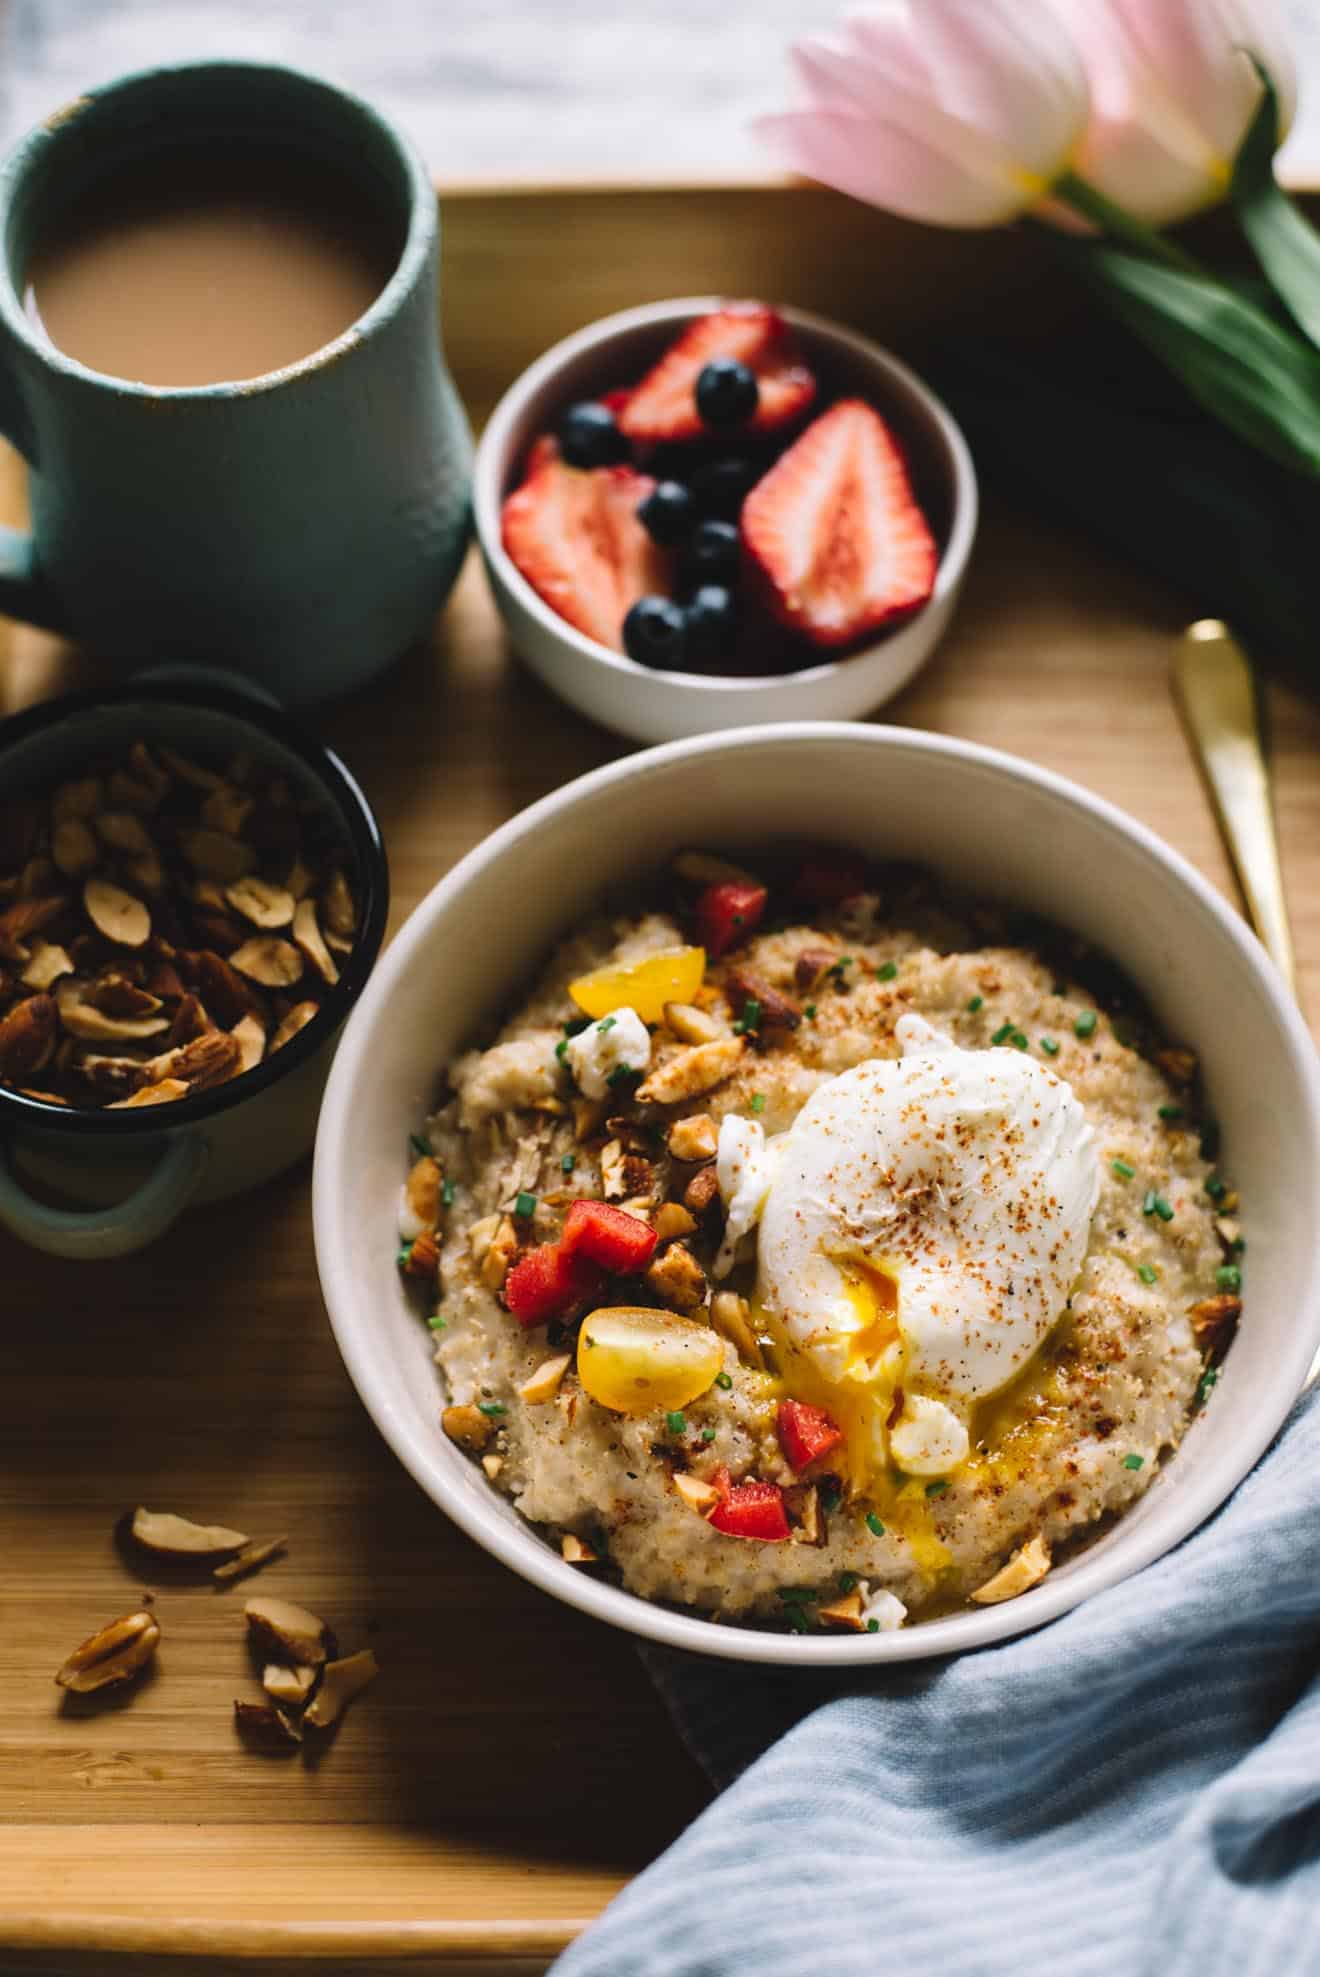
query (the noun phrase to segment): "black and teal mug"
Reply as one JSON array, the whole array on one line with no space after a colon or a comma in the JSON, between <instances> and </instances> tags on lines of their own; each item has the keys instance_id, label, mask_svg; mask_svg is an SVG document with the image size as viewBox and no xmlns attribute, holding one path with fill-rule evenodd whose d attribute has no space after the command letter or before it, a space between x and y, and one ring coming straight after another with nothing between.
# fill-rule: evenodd
<instances>
[{"instance_id":1,"label":"black and teal mug","mask_svg":"<svg viewBox=\"0 0 1320 1977\"><path fill-rule=\"evenodd\" d=\"M321 699L369 680L426 629L454 581L467 542L471 440L438 340L438 211L433 185L412 146L366 103L310 75L286 68L219 62L142 71L77 98L20 141L0 169L0 427L31 467L31 534L0 532L0 610L71 634L110 656L217 664L256 678L287 703ZM245 146L295 150L302 163L353 174L399 247L393 271L366 312L330 345L256 380L158 388L93 371L55 347L24 306L24 279L34 253L108 172L155 159L168 174L171 150L205 145L230 156Z\"/></svg>"}]
</instances>

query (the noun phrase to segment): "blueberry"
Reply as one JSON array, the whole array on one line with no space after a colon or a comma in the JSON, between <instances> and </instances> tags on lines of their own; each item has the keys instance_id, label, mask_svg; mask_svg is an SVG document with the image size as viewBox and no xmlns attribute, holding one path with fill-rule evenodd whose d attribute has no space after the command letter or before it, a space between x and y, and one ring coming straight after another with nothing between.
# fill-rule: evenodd
<instances>
[{"instance_id":1,"label":"blueberry","mask_svg":"<svg viewBox=\"0 0 1320 1977\"><path fill-rule=\"evenodd\" d=\"M694 506L690 490L682 483L675 480L661 480L639 506L637 512L639 518L654 541L664 546L672 545L688 534L694 519Z\"/></svg>"},{"instance_id":2,"label":"blueberry","mask_svg":"<svg viewBox=\"0 0 1320 1977\"><path fill-rule=\"evenodd\" d=\"M698 583L715 578L727 578L736 572L739 561L740 541L738 528L731 522L713 520L702 522L694 532L687 552L687 563L692 579Z\"/></svg>"},{"instance_id":3,"label":"blueberry","mask_svg":"<svg viewBox=\"0 0 1320 1977\"><path fill-rule=\"evenodd\" d=\"M698 514L703 518L716 518L728 521L737 520L744 499L759 477L758 469L746 460L733 458L715 462L700 469L692 477L691 490Z\"/></svg>"},{"instance_id":4,"label":"blueberry","mask_svg":"<svg viewBox=\"0 0 1320 1977\"><path fill-rule=\"evenodd\" d=\"M723 584L703 584L695 592L685 609L688 656L695 663L706 663L731 654L736 627L736 606L732 592Z\"/></svg>"},{"instance_id":5,"label":"blueberry","mask_svg":"<svg viewBox=\"0 0 1320 1977\"><path fill-rule=\"evenodd\" d=\"M557 422L556 433L563 458L569 465L580 468L593 468L621 463L629 458L629 445L609 408L596 401L584 401L569 407Z\"/></svg>"},{"instance_id":6,"label":"blueberry","mask_svg":"<svg viewBox=\"0 0 1320 1977\"><path fill-rule=\"evenodd\" d=\"M685 655L687 622L683 609L664 597L651 595L640 598L631 608L624 619L623 634L625 650L632 659L641 665L660 668L676 668L682 665Z\"/></svg>"},{"instance_id":7,"label":"blueberry","mask_svg":"<svg viewBox=\"0 0 1320 1977\"><path fill-rule=\"evenodd\" d=\"M703 367L696 380L695 393L698 412L707 425L720 427L744 424L754 416L759 402L759 386L754 373L741 361L722 356L713 360Z\"/></svg>"}]
</instances>

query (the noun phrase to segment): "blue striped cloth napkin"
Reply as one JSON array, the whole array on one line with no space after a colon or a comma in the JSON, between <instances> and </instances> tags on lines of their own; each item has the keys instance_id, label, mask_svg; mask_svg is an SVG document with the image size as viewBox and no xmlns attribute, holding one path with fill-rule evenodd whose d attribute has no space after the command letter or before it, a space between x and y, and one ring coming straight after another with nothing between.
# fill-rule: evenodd
<instances>
[{"instance_id":1,"label":"blue striped cloth napkin","mask_svg":"<svg viewBox=\"0 0 1320 1977\"><path fill-rule=\"evenodd\" d=\"M1273 1449L1213 1520L1155 1566L1038 1632L958 1659L899 1667L842 1683L664 1653L651 1662L680 1727L723 1794L556 1964L556 1977L859 1977L919 1969L947 1977L1283 1977L1320 1971L1320 1396L1300 1400Z\"/></svg>"}]
</instances>

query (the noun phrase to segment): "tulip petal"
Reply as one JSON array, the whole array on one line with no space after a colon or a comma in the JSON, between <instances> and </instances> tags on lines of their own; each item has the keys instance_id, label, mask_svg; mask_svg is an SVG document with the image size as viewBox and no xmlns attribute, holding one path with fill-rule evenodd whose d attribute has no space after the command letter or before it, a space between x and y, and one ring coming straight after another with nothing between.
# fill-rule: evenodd
<instances>
[{"instance_id":1,"label":"tulip petal","mask_svg":"<svg viewBox=\"0 0 1320 1977\"><path fill-rule=\"evenodd\" d=\"M1223 193L1223 182L1208 156L1193 161L1169 148L1148 124L1101 110L1094 114L1076 164L1077 173L1103 195L1149 225L1160 227L1184 218L1215 202Z\"/></svg>"},{"instance_id":2,"label":"tulip petal","mask_svg":"<svg viewBox=\"0 0 1320 1977\"><path fill-rule=\"evenodd\" d=\"M1086 123L1090 101L1086 75L1076 46L1051 0L1030 0L1030 21L1024 22L1021 0L920 0L913 8L914 40L930 71L941 107L975 127L1037 180L1041 189L1068 163Z\"/></svg>"},{"instance_id":3,"label":"tulip petal","mask_svg":"<svg viewBox=\"0 0 1320 1977\"><path fill-rule=\"evenodd\" d=\"M879 120L820 109L807 109L756 118L754 129L786 166L860 199L922 222L953 227L984 227L1011 219L1022 209L1022 196L1012 188L969 171L915 134Z\"/></svg>"},{"instance_id":4,"label":"tulip petal","mask_svg":"<svg viewBox=\"0 0 1320 1977\"><path fill-rule=\"evenodd\" d=\"M1286 134L1296 108L1296 72L1287 30L1272 0L1110 0L1110 12L1134 75L1145 69L1136 93L1150 96L1152 83L1169 111L1165 140L1169 148L1188 151L1183 126L1189 125L1223 168L1236 153L1261 97L1258 78L1241 51L1247 48L1269 73L1278 93L1281 133Z\"/></svg>"},{"instance_id":5,"label":"tulip petal","mask_svg":"<svg viewBox=\"0 0 1320 1977\"><path fill-rule=\"evenodd\" d=\"M863 64L876 76L920 92L930 93L929 72L915 42L910 11L905 4L893 4L850 16L845 22L843 32L845 46L851 58Z\"/></svg>"}]
</instances>

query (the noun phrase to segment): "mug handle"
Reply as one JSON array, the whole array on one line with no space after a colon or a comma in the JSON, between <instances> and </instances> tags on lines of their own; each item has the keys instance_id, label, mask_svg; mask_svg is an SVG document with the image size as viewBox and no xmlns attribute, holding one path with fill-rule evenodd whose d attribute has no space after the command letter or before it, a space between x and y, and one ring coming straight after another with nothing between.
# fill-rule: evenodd
<instances>
[{"instance_id":1,"label":"mug handle","mask_svg":"<svg viewBox=\"0 0 1320 1977\"><path fill-rule=\"evenodd\" d=\"M201 1133L190 1131L172 1135L148 1180L125 1200L108 1208L77 1211L54 1209L34 1200L15 1178L9 1146L0 1143L0 1224L34 1247L49 1254L80 1260L98 1260L127 1255L151 1243L173 1223L196 1191L209 1161L209 1144Z\"/></svg>"},{"instance_id":2,"label":"mug handle","mask_svg":"<svg viewBox=\"0 0 1320 1977\"><path fill-rule=\"evenodd\" d=\"M35 542L29 532L0 525L0 613L52 631L61 632L69 630L68 615L39 564ZM16 449L30 468L35 464L35 448L27 415L10 370L0 361L0 436Z\"/></svg>"}]
</instances>

